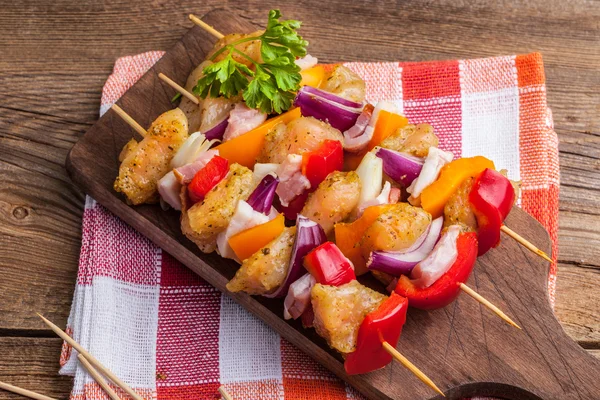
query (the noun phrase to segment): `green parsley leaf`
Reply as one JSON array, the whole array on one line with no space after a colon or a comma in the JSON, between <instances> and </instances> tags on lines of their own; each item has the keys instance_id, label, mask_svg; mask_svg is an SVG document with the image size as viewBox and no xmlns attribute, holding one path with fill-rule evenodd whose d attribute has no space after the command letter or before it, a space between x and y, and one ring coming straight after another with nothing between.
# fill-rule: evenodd
<instances>
[{"instance_id":1,"label":"green parsley leaf","mask_svg":"<svg viewBox=\"0 0 600 400\"><path fill-rule=\"evenodd\" d=\"M295 31L301 26L301 22L296 20L280 20L281 14L279 10L270 10L268 19L267 27L264 33L257 37L247 37L231 43L215 53L212 58L213 60L221 54L227 54L224 59L208 66L204 70L204 76L199 80L192 91L201 98L222 96L228 98L236 96L241 92L246 103L249 107L258 109L265 113L282 113L290 108L301 80L300 69L295 63L295 58L305 56L308 43ZM242 43L260 40L262 64L253 59L234 46ZM233 57L234 52L251 61L251 67L237 61Z\"/></svg>"},{"instance_id":2,"label":"green parsley leaf","mask_svg":"<svg viewBox=\"0 0 600 400\"><path fill-rule=\"evenodd\" d=\"M182 94L181 93L177 93L171 100L172 103L176 102L178 99L182 97Z\"/></svg>"}]
</instances>

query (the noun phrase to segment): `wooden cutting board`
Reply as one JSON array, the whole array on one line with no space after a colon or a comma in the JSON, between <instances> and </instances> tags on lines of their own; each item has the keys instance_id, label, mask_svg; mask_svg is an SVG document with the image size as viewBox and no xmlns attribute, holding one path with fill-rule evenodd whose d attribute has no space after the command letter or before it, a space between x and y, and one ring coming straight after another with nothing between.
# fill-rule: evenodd
<instances>
[{"instance_id":1,"label":"wooden cutting board","mask_svg":"<svg viewBox=\"0 0 600 400\"><path fill-rule=\"evenodd\" d=\"M460 295L457 301L443 309L430 312L411 309L398 348L410 360L419 367L452 399L475 395L485 395L511 399L600 399L600 361L589 355L566 335L551 309L547 292L548 263L519 246L516 242L504 236L501 245L479 259L468 284L505 311L524 329L520 330L511 327L466 295ZM119 167L118 156L123 146L135 133L114 112L107 112L74 146L66 161L67 170L75 183L100 203L175 257L215 287L229 295L249 311L264 321L281 335L371 399L427 399L440 397L400 365L393 363L380 371L360 376L345 375L342 358L311 330L304 330L298 321L287 322L282 317L283 301L226 292L225 285L237 270L237 264L213 254L204 255L180 233L178 212L163 212L158 205L131 207L111 188ZM182 84L192 69L202 61L215 42L214 38L195 26L147 73L119 100L118 104L143 126L148 126L161 113L172 108L171 99L175 92L157 77L162 72ZM505 223L549 253L550 241L547 232L537 221L516 207ZM226 10L214 10L202 18L222 33L249 32L257 29L248 22Z\"/></svg>"}]
</instances>

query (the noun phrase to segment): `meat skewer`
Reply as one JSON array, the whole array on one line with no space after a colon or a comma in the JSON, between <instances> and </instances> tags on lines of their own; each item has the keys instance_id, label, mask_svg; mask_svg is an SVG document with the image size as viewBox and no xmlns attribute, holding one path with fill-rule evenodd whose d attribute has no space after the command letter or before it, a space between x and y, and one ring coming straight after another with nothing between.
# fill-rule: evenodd
<instances>
[{"instance_id":1,"label":"meat skewer","mask_svg":"<svg viewBox=\"0 0 600 400\"><path fill-rule=\"evenodd\" d=\"M545 259L546 261L553 262L551 258L544 252L509 228L503 224L502 231L509 235L513 239L532 252ZM189 16L190 20L205 30L210 33L218 39L224 38L224 35L213 28L194 15L190 14Z\"/></svg>"},{"instance_id":2,"label":"meat skewer","mask_svg":"<svg viewBox=\"0 0 600 400\"><path fill-rule=\"evenodd\" d=\"M184 88L162 73L159 73L158 77L174 89L194 103L199 105L199 102L198 98Z\"/></svg>"},{"instance_id":3,"label":"meat skewer","mask_svg":"<svg viewBox=\"0 0 600 400\"><path fill-rule=\"evenodd\" d=\"M123 120L139 134L143 137L146 137L147 133L147 131L140 125L130 116L121 108L118 105L114 104L110 108L117 113Z\"/></svg>"}]
</instances>

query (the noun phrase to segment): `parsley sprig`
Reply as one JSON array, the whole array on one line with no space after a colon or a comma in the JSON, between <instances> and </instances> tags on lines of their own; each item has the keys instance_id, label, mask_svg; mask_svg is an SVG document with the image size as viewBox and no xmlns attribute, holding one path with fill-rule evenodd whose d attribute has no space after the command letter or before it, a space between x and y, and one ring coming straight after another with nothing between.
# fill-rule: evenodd
<instances>
[{"instance_id":1,"label":"parsley sprig","mask_svg":"<svg viewBox=\"0 0 600 400\"><path fill-rule=\"evenodd\" d=\"M296 20L279 20L281 14L279 10L270 10L268 19L267 28L262 35L255 37L249 37L233 42L217 51L209 60L213 60L227 51L226 57L222 60L208 66L204 69L204 75L193 89L194 93L202 98L222 96L228 98L236 96L241 92L248 107L258 109L265 113L280 113L290 108L301 80L300 69L295 63L295 58L305 56L308 43L295 31L301 26L301 22ZM262 63L255 61L245 53L235 47L239 43L260 40ZM234 59L233 54L238 54L251 62L254 70Z\"/></svg>"}]
</instances>

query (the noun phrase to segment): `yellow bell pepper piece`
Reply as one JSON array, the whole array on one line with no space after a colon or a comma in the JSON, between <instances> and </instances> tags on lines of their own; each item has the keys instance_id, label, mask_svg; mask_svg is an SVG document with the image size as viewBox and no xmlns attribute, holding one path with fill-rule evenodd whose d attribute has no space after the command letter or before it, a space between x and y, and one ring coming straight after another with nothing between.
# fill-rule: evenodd
<instances>
[{"instance_id":1,"label":"yellow bell pepper piece","mask_svg":"<svg viewBox=\"0 0 600 400\"><path fill-rule=\"evenodd\" d=\"M302 79L299 86L306 86L306 85L318 88L322 82L324 78L325 74L325 68L321 65L317 65L307 69L300 72Z\"/></svg>"},{"instance_id":2,"label":"yellow bell pepper piece","mask_svg":"<svg viewBox=\"0 0 600 400\"><path fill-rule=\"evenodd\" d=\"M266 134L279 124L284 123L286 124L300 117L301 113L300 108L295 108L268 120L256 128L246 133L221 144L214 148L219 151L219 155L227 159L231 163L237 163L249 168L253 167L259 154L264 145Z\"/></svg>"},{"instance_id":3,"label":"yellow bell pepper piece","mask_svg":"<svg viewBox=\"0 0 600 400\"><path fill-rule=\"evenodd\" d=\"M238 233L229 239L229 244L238 258L242 261L248 258L279 236L283 232L285 225L284 216L280 214L270 221Z\"/></svg>"},{"instance_id":4,"label":"yellow bell pepper piece","mask_svg":"<svg viewBox=\"0 0 600 400\"><path fill-rule=\"evenodd\" d=\"M446 203L460 185L468 178L479 176L486 168L495 169L494 163L490 160L482 156L467 158L462 158L455 160L443 167L437 180L422 191L420 198L421 202L421 207L432 215L432 218L436 218L442 215Z\"/></svg>"}]
</instances>

